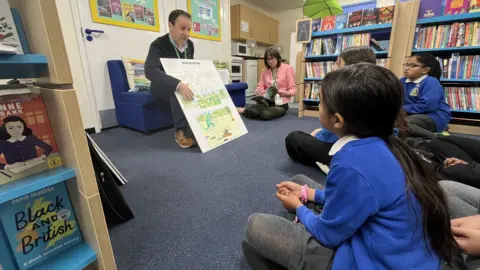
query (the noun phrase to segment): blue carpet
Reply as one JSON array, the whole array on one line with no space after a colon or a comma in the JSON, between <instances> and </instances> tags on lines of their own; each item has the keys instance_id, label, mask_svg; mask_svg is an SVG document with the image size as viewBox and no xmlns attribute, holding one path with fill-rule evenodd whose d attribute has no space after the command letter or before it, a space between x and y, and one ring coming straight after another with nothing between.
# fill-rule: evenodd
<instances>
[{"instance_id":1,"label":"blue carpet","mask_svg":"<svg viewBox=\"0 0 480 270\"><path fill-rule=\"evenodd\" d=\"M129 181L121 190L135 215L135 219L111 229L110 234L118 269L248 269L242 253L241 244L247 219L250 214L258 212L279 214L285 210L275 196L275 184L289 179L300 172L320 182L325 180L320 170L293 163L288 157L284 145L284 139L289 132L296 130L309 132L320 126L319 119L307 117L299 119L292 109L284 118L267 122L244 119L249 133L229 143L204 154L197 148L183 150L175 144L172 130L163 131L147 136L137 132L122 128L107 130L93 136L97 143Z\"/></svg>"}]
</instances>

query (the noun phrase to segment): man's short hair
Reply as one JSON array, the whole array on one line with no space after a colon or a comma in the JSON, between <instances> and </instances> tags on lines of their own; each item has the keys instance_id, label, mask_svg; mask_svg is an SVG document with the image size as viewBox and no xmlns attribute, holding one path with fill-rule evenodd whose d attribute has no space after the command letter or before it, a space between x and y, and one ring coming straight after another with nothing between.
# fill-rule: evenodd
<instances>
[{"instance_id":1,"label":"man's short hair","mask_svg":"<svg viewBox=\"0 0 480 270\"><path fill-rule=\"evenodd\" d=\"M184 16L188 18L189 19L191 19L191 15L187 12L183 10L177 9L175 10L173 10L169 15L168 21L173 25L174 25L177 18L181 16Z\"/></svg>"}]
</instances>

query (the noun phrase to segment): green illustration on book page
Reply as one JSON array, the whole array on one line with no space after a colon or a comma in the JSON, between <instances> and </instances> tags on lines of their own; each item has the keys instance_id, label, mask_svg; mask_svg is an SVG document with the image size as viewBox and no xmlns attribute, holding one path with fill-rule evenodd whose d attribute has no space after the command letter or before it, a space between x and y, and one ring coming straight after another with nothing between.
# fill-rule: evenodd
<instances>
[{"instance_id":1,"label":"green illustration on book page","mask_svg":"<svg viewBox=\"0 0 480 270\"><path fill-rule=\"evenodd\" d=\"M190 70L177 70L176 72L172 72L170 75L184 82L186 82L195 94L195 97L193 101L187 101L183 99L181 101L186 108L196 108L198 107L203 109L218 106L222 104L222 100L229 99L230 97L227 91L222 83L218 84L217 80L213 80L217 75L216 70L200 70L193 72Z\"/></svg>"},{"instance_id":2,"label":"green illustration on book page","mask_svg":"<svg viewBox=\"0 0 480 270\"><path fill-rule=\"evenodd\" d=\"M178 92L176 95L200 148L204 152L208 151L232 140L248 132L241 118L212 61L206 60L160 59L167 74L187 83L194 93L195 97L193 101L187 101Z\"/></svg>"}]
</instances>

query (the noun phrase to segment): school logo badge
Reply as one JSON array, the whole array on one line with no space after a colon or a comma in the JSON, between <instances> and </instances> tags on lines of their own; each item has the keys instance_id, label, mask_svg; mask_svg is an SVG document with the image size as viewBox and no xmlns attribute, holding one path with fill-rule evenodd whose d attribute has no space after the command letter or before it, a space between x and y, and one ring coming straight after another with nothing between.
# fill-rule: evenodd
<instances>
[{"instance_id":1,"label":"school logo badge","mask_svg":"<svg viewBox=\"0 0 480 270\"><path fill-rule=\"evenodd\" d=\"M416 86L410 93L409 95L413 97L417 97L419 93L418 94L419 90L418 86Z\"/></svg>"}]
</instances>

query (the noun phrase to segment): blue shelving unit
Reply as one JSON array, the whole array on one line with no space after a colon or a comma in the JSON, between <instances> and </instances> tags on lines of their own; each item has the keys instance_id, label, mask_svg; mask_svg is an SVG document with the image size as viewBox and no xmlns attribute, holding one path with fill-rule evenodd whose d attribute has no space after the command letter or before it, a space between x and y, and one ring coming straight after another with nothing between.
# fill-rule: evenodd
<instances>
[{"instance_id":1,"label":"blue shelving unit","mask_svg":"<svg viewBox=\"0 0 480 270\"><path fill-rule=\"evenodd\" d=\"M26 78L37 78L43 75L43 73L46 69L48 64L45 56L38 54L0 54L0 79L11 79L15 78L19 79Z\"/></svg>"},{"instance_id":2,"label":"blue shelving unit","mask_svg":"<svg viewBox=\"0 0 480 270\"><path fill-rule=\"evenodd\" d=\"M0 185L0 205L6 202L22 196L47 187L51 186L60 182L65 181L75 176L75 171L72 169L63 167L59 167L61 168L52 169L5 184Z\"/></svg>"},{"instance_id":3,"label":"blue shelving unit","mask_svg":"<svg viewBox=\"0 0 480 270\"><path fill-rule=\"evenodd\" d=\"M304 102L306 102L319 103L319 100L315 99L303 99Z\"/></svg>"},{"instance_id":4,"label":"blue shelving unit","mask_svg":"<svg viewBox=\"0 0 480 270\"><path fill-rule=\"evenodd\" d=\"M333 54L335 55L324 55L310 56L306 56L305 58L306 60L317 61L336 61L337 57L338 59L338 54Z\"/></svg>"},{"instance_id":5,"label":"blue shelving unit","mask_svg":"<svg viewBox=\"0 0 480 270\"><path fill-rule=\"evenodd\" d=\"M374 25L364 26L349 28L330 30L332 31L314 32L312 34L312 38L318 38L323 37L334 36L340 34L344 35L348 34L352 34L366 32L370 32L368 33L374 32L390 30L392 28L392 24L390 23L386 23L388 24L380 24Z\"/></svg>"},{"instance_id":6,"label":"blue shelving unit","mask_svg":"<svg viewBox=\"0 0 480 270\"><path fill-rule=\"evenodd\" d=\"M304 78L304 81L319 81L323 80L323 78Z\"/></svg>"},{"instance_id":7,"label":"blue shelving unit","mask_svg":"<svg viewBox=\"0 0 480 270\"><path fill-rule=\"evenodd\" d=\"M467 110L451 109L452 112L458 112L469 113L480 114L480 111L468 110Z\"/></svg>"},{"instance_id":8,"label":"blue shelving unit","mask_svg":"<svg viewBox=\"0 0 480 270\"><path fill-rule=\"evenodd\" d=\"M96 254L86 243L82 242L62 252L56 256L51 259L40 264L32 268L34 270L62 270L66 269L73 270L81 270L96 260Z\"/></svg>"},{"instance_id":9,"label":"blue shelving unit","mask_svg":"<svg viewBox=\"0 0 480 270\"><path fill-rule=\"evenodd\" d=\"M306 55L305 60L316 61L336 61L339 55L338 54L335 54L331 55L323 55L311 56L307 56ZM388 51L376 51L375 54L378 57L376 58L387 57L388 55Z\"/></svg>"},{"instance_id":10,"label":"blue shelving unit","mask_svg":"<svg viewBox=\"0 0 480 270\"><path fill-rule=\"evenodd\" d=\"M455 15L437 16L438 17L424 18L420 19L417 21L417 25L440 24L447 23L461 22L472 21L480 20L480 12L476 13L468 13Z\"/></svg>"},{"instance_id":11,"label":"blue shelving unit","mask_svg":"<svg viewBox=\"0 0 480 270\"><path fill-rule=\"evenodd\" d=\"M480 80L478 79L441 79L441 82L444 83L480 83Z\"/></svg>"},{"instance_id":12,"label":"blue shelving unit","mask_svg":"<svg viewBox=\"0 0 480 270\"><path fill-rule=\"evenodd\" d=\"M473 51L480 51L480 46L469 46L465 47L455 47L443 48L425 49L415 49L411 51L417 53L422 52L428 52L432 53L439 52L454 52Z\"/></svg>"}]
</instances>

